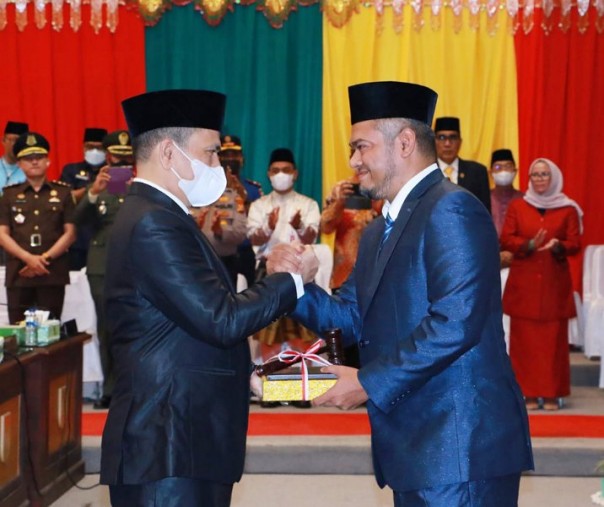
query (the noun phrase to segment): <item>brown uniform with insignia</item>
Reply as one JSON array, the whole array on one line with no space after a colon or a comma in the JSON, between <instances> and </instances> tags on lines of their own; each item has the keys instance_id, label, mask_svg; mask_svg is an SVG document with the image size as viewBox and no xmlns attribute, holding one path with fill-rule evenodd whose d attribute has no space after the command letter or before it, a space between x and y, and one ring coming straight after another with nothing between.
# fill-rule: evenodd
<instances>
[{"instance_id":1,"label":"brown uniform with insignia","mask_svg":"<svg viewBox=\"0 0 604 507\"><path fill-rule=\"evenodd\" d=\"M73 223L74 204L69 186L62 182L45 182L37 193L27 180L26 182L6 187L0 202L0 225L9 226L11 236L19 246L35 255L40 255L50 249L63 234L65 223ZM11 255L7 255L6 276L5 283L9 297L9 316L12 323L23 319L23 305L29 306L36 304L41 308L49 309L55 318L60 318L64 296L65 284L69 284L69 262L67 254L53 259L48 268L50 274L31 278L21 277L18 272L25 266L21 260ZM32 293L31 288L44 287L40 294ZM14 289L28 289L22 291ZM30 302L24 301L33 298Z\"/></svg>"}]
</instances>

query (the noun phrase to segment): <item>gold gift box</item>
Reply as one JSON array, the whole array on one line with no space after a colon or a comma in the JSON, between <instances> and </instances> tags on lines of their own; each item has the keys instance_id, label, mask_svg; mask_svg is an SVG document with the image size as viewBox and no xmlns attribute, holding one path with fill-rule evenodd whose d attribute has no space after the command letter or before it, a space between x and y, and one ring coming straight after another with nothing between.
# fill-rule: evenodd
<instances>
[{"instance_id":1,"label":"gold gift box","mask_svg":"<svg viewBox=\"0 0 604 507\"><path fill-rule=\"evenodd\" d=\"M263 378L263 401L303 401L302 375L300 368L288 368L281 371L270 374ZM311 400L323 394L336 383L337 377L333 374L319 372L321 367L315 367L313 366L308 368L308 400Z\"/></svg>"}]
</instances>

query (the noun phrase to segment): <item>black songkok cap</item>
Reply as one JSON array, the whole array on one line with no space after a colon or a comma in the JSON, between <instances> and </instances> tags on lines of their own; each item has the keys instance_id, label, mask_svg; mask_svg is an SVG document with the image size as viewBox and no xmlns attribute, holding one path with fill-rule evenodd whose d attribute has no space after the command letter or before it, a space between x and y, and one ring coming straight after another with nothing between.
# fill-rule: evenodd
<instances>
[{"instance_id":1,"label":"black songkok cap","mask_svg":"<svg viewBox=\"0 0 604 507\"><path fill-rule=\"evenodd\" d=\"M273 164L275 162L289 162L295 166L294 156L291 150L287 148L278 148L274 150L271 153L269 165Z\"/></svg>"},{"instance_id":2,"label":"black songkok cap","mask_svg":"<svg viewBox=\"0 0 604 507\"><path fill-rule=\"evenodd\" d=\"M460 133L460 122L459 118L455 117L441 117L436 119L434 129L435 132L442 131L455 131Z\"/></svg>"},{"instance_id":3,"label":"black songkok cap","mask_svg":"<svg viewBox=\"0 0 604 507\"><path fill-rule=\"evenodd\" d=\"M512 161L515 165L515 161L511 150L507 149L501 149L495 150L492 154L491 161L491 165L499 161Z\"/></svg>"},{"instance_id":4,"label":"black songkok cap","mask_svg":"<svg viewBox=\"0 0 604 507\"><path fill-rule=\"evenodd\" d=\"M133 154L133 149L129 132L125 130L118 130L106 135L103 140L103 148L111 154L120 156L128 156Z\"/></svg>"},{"instance_id":5,"label":"black songkok cap","mask_svg":"<svg viewBox=\"0 0 604 507\"><path fill-rule=\"evenodd\" d=\"M20 135L28 131L29 127L27 123L17 122L11 121L7 121L4 131L4 134L13 134Z\"/></svg>"},{"instance_id":6,"label":"black songkok cap","mask_svg":"<svg viewBox=\"0 0 604 507\"><path fill-rule=\"evenodd\" d=\"M226 135L221 138L221 151L233 150L238 151L242 151L241 141L240 141L239 137L228 135Z\"/></svg>"},{"instance_id":7,"label":"black songkok cap","mask_svg":"<svg viewBox=\"0 0 604 507\"><path fill-rule=\"evenodd\" d=\"M107 130L102 128L86 128L84 132L84 136L83 141L84 143L89 142L102 142L104 138L107 134Z\"/></svg>"},{"instance_id":8,"label":"black songkok cap","mask_svg":"<svg viewBox=\"0 0 604 507\"><path fill-rule=\"evenodd\" d=\"M432 90L424 86L411 83L388 81L372 82L354 85L348 88L352 124L368 120L392 118L403 118L416 120L431 125L438 95Z\"/></svg>"},{"instance_id":9,"label":"black songkok cap","mask_svg":"<svg viewBox=\"0 0 604 507\"><path fill-rule=\"evenodd\" d=\"M165 90L143 94L124 100L122 106L131 136L135 138L142 133L161 128L178 127L201 128L220 131L222 127L226 103L226 95L217 92L201 90Z\"/></svg>"},{"instance_id":10,"label":"black songkok cap","mask_svg":"<svg viewBox=\"0 0 604 507\"><path fill-rule=\"evenodd\" d=\"M16 158L20 158L26 156L34 154L48 155L50 148L48 141L40 134L33 132L27 132L20 135L15 142L13 148L13 152Z\"/></svg>"}]
</instances>

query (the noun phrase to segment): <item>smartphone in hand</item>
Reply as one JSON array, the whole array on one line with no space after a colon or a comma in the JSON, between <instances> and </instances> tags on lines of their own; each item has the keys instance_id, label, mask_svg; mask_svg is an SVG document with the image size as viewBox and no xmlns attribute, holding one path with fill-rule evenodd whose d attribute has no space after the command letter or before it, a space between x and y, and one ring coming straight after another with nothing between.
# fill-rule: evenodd
<instances>
[{"instance_id":1,"label":"smartphone in hand","mask_svg":"<svg viewBox=\"0 0 604 507\"><path fill-rule=\"evenodd\" d=\"M110 179L107 185L107 190L110 194L119 195L127 194L127 183L133 176L133 166L111 166L108 171Z\"/></svg>"}]
</instances>

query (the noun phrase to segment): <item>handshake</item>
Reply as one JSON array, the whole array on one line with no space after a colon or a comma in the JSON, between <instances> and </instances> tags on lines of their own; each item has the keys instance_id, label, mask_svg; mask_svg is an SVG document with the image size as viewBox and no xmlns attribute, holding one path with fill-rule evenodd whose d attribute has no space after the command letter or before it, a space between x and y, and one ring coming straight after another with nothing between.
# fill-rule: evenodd
<instances>
[{"instance_id":1,"label":"handshake","mask_svg":"<svg viewBox=\"0 0 604 507\"><path fill-rule=\"evenodd\" d=\"M280 244L275 246L267 257L267 273L271 274L279 272L286 272L300 274L305 284L313 281L318 270L319 262L311 246L309 245L303 245L297 242Z\"/></svg>"}]
</instances>

